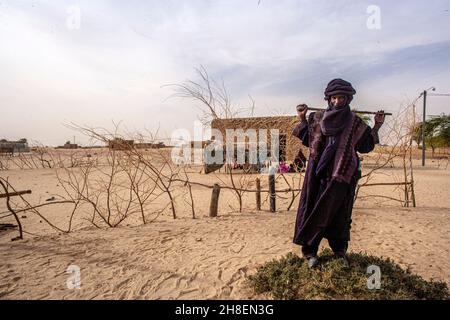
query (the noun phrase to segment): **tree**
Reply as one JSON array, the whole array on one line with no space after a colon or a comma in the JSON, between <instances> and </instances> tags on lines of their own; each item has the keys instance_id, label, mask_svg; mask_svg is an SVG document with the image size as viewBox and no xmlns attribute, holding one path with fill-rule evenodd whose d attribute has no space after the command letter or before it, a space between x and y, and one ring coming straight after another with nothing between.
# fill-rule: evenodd
<instances>
[{"instance_id":1,"label":"tree","mask_svg":"<svg viewBox=\"0 0 450 320\"><path fill-rule=\"evenodd\" d=\"M432 148L432 156L434 156L435 149L439 147L446 147L450 146L450 116L443 113L439 116L435 116L425 122L425 143ZM419 122L414 129L413 138L416 143L421 144L422 142L422 122Z\"/></svg>"}]
</instances>

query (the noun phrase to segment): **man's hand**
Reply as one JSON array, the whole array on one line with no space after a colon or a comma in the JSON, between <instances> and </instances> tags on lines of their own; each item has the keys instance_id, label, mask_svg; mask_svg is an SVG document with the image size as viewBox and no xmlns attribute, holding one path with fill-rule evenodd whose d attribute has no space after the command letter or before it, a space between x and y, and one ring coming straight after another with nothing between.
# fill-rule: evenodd
<instances>
[{"instance_id":1,"label":"man's hand","mask_svg":"<svg viewBox=\"0 0 450 320\"><path fill-rule=\"evenodd\" d=\"M297 106L297 115L298 119L302 122L306 121L306 114L308 110L308 107L305 105L299 105L301 106Z\"/></svg>"},{"instance_id":2,"label":"man's hand","mask_svg":"<svg viewBox=\"0 0 450 320\"><path fill-rule=\"evenodd\" d=\"M385 115L384 110L381 110L377 112L374 118L374 123L375 121L374 127L376 128L380 128L384 122L385 118Z\"/></svg>"}]
</instances>

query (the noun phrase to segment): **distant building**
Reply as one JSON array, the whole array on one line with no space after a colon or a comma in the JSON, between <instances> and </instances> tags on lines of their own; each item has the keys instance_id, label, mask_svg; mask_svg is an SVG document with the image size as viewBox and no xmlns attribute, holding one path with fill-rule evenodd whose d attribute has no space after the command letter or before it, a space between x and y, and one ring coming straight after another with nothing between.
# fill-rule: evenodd
<instances>
[{"instance_id":1,"label":"distant building","mask_svg":"<svg viewBox=\"0 0 450 320\"><path fill-rule=\"evenodd\" d=\"M160 143L134 143L134 147L138 148L139 149L154 149L163 148L167 146L162 142L158 142Z\"/></svg>"},{"instance_id":2,"label":"distant building","mask_svg":"<svg viewBox=\"0 0 450 320\"><path fill-rule=\"evenodd\" d=\"M79 148L78 144L72 143L69 141L67 141L63 146L59 146L56 148L61 149L77 149Z\"/></svg>"},{"instance_id":3,"label":"distant building","mask_svg":"<svg viewBox=\"0 0 450 320\"><path fill-rule=\"evenodd\" d=\"M18 153L29 152L30 150L29 146L28 145L27 139L21 139L17 141L9 141L5 139L1 139L0 142L0 154L9 154L13 155L14 153Z\"/></svg>"},{"instance_id":4,"label":"distant building","mask_svg":"<svg viewBox=\"0 0 450 320\"><path fill-rule=\"evenodd\" d=\"M116 150L127 150L134 146L134 140L127 140L120 138L114 138L113 140L109 140L108 143L108 145L109 149Z\"/></svg>"}]
</instances>

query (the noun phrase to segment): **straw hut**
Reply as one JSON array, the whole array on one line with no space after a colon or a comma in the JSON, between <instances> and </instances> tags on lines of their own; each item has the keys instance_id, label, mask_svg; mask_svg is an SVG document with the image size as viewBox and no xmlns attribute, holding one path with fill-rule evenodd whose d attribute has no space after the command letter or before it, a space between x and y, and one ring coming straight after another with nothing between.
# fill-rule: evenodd
<instances>
[{"instance_id":1,"label":"straw hut","mask_svg":"<svg viewBox=\"0 0 450 320\"><path fill-rule=\"evenodd\" d=\"M295 116L273 116L269 117L254 117L242 118L220 119L216 119L212 121L211 128L216 129L220 131L225 142L226 140L226 130L229 129L236 130L241 129L245 132L249 129L255 129L259 140L259 130L266 130L267 134L267 140L268 144L267 149L270 150L271 139L270 132L271 129L277 129L279 133L279 160L283 160L287 162L293 162L300 149L301 149L304 154L308 153L307 148L302 145L299 139L292 135L292 131L298 123L298 118ZM246 144L248 141L248 137L246 137Z\"/></svg>"}]
</instances>

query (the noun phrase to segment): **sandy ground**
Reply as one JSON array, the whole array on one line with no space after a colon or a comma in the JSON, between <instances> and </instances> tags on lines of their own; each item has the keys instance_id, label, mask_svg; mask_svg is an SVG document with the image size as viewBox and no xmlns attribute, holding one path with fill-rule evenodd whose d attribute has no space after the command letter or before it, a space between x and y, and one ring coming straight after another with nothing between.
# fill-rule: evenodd
<instances>
[{"instance_id":1,"label":"sandy ground","mask_svg":"<svg viewBox=\"0 0 450 320\"><path fill-rule=\"evenodd\" d=\"M198 219L190 219L190 210L180 201L178 205L179 218L174 221L168 211L152 222L144 225L132 220L115 229L96 229L81 219L75 222L75 231L67 235L55 232L30 212L22 219L26 233L25 240L10 242L17 233L14 229L0 233L0 299L239 299L255 297L245 285L245 276L254 272L258 265L291 252L300 253L299 248L291 243L298 199L291 210L285 211L290 199L279 199L280 212L254 211L254 195L245 196L243 213L236 212L236 200L231 192L221 192L219 215L216 219L207 217L211 190L198 187L193 189ZM357 202L354 211L350 249L391 258L399 264L428 279L444 280L450 285L450 198L448 192L450 188L450 169L437 168L431 161L425 169L416 164L415 173L417 208L404 208L398 203L374 199ZM34 170L9 170L0 172L2 177L8 177L18 189L29 188L34 192L26 197L32 203L40 203L50 196L59 193L58 184L51 169ZM63 205L50 207L44 211L46 216L59 226L66 226L69 208ZM71 276L66 270L71 264L80 267L81 289L68 289L67 282ZM401 191L388 187L373 187L369 193L398 196ZM385 181L401 168L386 168L376 181ZM192 172L191 180L211 183L211 177ZM2 212L6 209L2 198L0 208ZM1 223L14 222L5 218ZM262 208L267 209L267 201Z\"/></svg>"}]
</instances>

